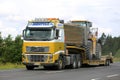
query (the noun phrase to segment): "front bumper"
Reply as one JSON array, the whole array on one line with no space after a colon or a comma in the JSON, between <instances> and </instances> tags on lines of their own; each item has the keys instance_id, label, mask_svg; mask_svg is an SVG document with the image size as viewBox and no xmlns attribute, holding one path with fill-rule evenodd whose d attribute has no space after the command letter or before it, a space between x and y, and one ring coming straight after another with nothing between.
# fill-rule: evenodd
<instances>
[{"instance_id":1,"label":"front bumper","mask_svg":"<svg viewBox=\"0 0 120 80\"><path fill-rule=\"evenodd\" d=\"M59 64L57 63L43 63L37 62L29 63L23 62L24 65L33 66L55 66Z\"/></svg>"},{"instance_id":2,"label":"front bumper","mask_svg":"<svg viewBox=\"0 0 120 80\"><path fill-rule=\"evenodd\" d=\"M51 54L24 54L22 57L22 63L25 65L31 65L38 66L43 65L41 66L48 65L57 65L56 60L55 60L53 55Z\"/></svg>"}]
</instances>

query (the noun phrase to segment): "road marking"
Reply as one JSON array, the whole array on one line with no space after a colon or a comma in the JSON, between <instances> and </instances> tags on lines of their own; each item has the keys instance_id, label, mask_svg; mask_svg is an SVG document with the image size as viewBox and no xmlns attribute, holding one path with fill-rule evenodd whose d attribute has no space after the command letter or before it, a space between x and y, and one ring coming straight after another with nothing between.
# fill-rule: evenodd
<instances>
[{"instance_id":1,"label":"road marking","mask_svg":"<svg viewBox=\"0 0 120 80\"><path fill-rule=\"evenodd\" d=\"M96 78L94 79L90 79L93 80L100 80L100 78Z\"/></svg>"},{"instance_id":2,"label":"road marking","mask_svg":"<svg viewBox=\"0 0 120 80\"><path fill-rule=\"evenodd\" d=\"M45 73L56 73L65 72L63 71L50 71L48 72Z\"/></svg>"},{"instance_id":3,"label":"road marking","mask_svg":"<svg viewBox=\"0 0 120 80\"><path fill-rule=\"evenodd\" d=\"M115 74L111 75L105 76L109 78L118 76L120 74Z\"/></svg>"}]
</instances>

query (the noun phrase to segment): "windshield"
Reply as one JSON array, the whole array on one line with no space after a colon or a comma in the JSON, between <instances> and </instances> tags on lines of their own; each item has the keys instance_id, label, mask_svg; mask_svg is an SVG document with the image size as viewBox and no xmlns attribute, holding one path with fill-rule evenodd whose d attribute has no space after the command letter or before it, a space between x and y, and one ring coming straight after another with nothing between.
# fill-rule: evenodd
<instances>
[{"instance_id":1,"label":"windshield","mask_svg":"<svg viewBox=\"0 0 120 80\"><path fill-rule=\"evenodd\" d=\"M87 26L86 22L85 22L73 21L72 23L78 24L79 25L85 27Z\"/></svg>"},{"instance_id":2,"label":"windshield","mask_svg":"<svg viewBox=\"0 0 120 80\"><path fill-rule=\"evenodd\" d=\"M54 38L53 32L53 28L29 28L25 30L23 36L24 34L24 39L26 40L30 40L41 41L45 41L50 40Z\"/></svg>"}]
</instances>

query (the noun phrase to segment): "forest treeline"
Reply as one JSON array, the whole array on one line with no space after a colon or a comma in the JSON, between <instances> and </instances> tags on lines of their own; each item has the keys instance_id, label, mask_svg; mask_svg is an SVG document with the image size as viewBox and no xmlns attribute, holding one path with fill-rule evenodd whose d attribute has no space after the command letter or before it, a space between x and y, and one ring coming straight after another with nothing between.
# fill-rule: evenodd
<instances>
[{"instance_id":1,"label":"forest treeline","mask_svg":"<svg viewBox=\"0 0 120 80\"><path fill-rule=\"evenodd\" d=\"M22 47L22 43L21 36L20 35L16 36L14 40L13 39L11 35L7 35L9 36L3 39L0 35L0 63L5 63L9 62L14 63L20 63L21 61Z\"/></svg>"},{"instance_id":2,"label":"forest treeline","mask_svg":"<svg viewBox=\"0 0 120 80\"><path fill-rule=\"evenodd\" d=\"M20 35L16 36L14 40L13 39L11 35L9 35L5 38L4 38L0 36L0 63L5 63L9 62L14 63L21 63L22 46L22 40ZM111 53L112 52L114 56L119 50L120 52L120 37L113 37L110 35L105 35L104 32L100 38L102 45L103 43L102 48L102 54L106 55L107 54Z\"/></svg>"},{"instance_id":3,"label":"forest treeline","mask_svg":"<svg viewBox=\"0 0 120 80\"><path fill-rule=\"evenodd\" d=\"M105 35L104 32L100 38L99 38L102 42L103 43L102 48L102 54L104 55L108 55L106 54L112 53L114 57L117 53L120 53L119 50L120 52L120 36L118 37L113 37L110 35Z\"/></svg>"}]
</instances>

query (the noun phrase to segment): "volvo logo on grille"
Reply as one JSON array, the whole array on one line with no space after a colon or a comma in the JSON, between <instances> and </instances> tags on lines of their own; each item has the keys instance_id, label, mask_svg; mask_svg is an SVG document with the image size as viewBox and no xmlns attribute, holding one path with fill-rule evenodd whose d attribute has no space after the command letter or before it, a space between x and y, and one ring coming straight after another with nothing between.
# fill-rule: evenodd
<instances>
[{"instance_id":1,"label":"volvo logo on grille","mask_svg":"<svg viewBox=\"0 0 120 80\"><path fill-rule=\"evenodd\" d=\"M27 46L26 49L27 52L48 52L49 50L49 48L47 47L31 47Z\"/></svg>"}]
</instances>

